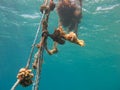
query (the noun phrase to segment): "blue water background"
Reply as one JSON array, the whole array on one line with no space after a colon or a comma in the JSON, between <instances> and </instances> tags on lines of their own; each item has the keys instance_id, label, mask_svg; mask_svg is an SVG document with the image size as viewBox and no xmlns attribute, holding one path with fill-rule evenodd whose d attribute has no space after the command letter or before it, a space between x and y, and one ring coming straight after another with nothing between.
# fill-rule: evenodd
<instances>
[{"instance_id":1,"label":"blue water background","mask_svg":"<svg viewBox=\"0 0 120 90\"><path fill-rule=\"evenodd\" d=\"M64 45L58 45L59 52L56 54L51 56L44 52L44 61L42 69L41 78L39 88L39 90L120 90L120 0L83 0L83 17L80 25L79 26L79 30L78 34L79 38L85 40L86 45L83 47L68 42ZM9 90L16 81L16 76L20 68L25 67L35 35L39 22L41 15L39 11L39 7L44 2L41 0L0 0L0 90ZM49 32L53 32L54 28L57 28L58 21L58 17L55 11L51 13L49 21ZM26 88L19 85L15 90L32 90L32 85ZM53 44L49 38L49 48ZM39 36L40 39L40 33Z\"/></svg>"}]
</instances>

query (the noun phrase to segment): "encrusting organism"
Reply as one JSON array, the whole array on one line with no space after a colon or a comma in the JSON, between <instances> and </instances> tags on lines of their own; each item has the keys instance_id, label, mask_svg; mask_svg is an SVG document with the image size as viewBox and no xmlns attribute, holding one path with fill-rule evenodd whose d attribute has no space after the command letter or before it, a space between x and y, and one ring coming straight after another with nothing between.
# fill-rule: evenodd
<instances>
[{"instance_id":1,"label":"encrusting organism","mask_svg":"<svg viewBox=\"0 0 120 90\"><path fill-rule=\"evenodd\" d=\"M17 77L20 81L20 84L24 87L28 86L32 84L32 79L34 75L33 74L32 72L31 74L32 70L31 69L21 68L17 76Z\"/></svg>"},{"instance_id":2,"label":"encrusting organism","mask_svg":"<svg viewBox=\"0 0 120 90\"><path fill-rule=\"evenodd\" d=\"M74 32L70 32L67 35L66 32L63 30L62 26L59 26L55 31L55 32L51 35L50 36L54 41L56 41L57 43L59 43L59 44L64 44L65 43L65 40L71 41L70 42L80 45L80 46L84 46L84 41L83 40L80 40L77 38L77 35ZM56 34L56 33L58 33ZM58 36L58 37L57 36ZM57 37L57 38L56 37Z\"/></svg>"},{"instance_id":3,"label":"encrusting organism","mask_svg":"<svg viewBox=\"0 0 120 90\"><path fill-rule=\"evenodd\" d=\"M82 16L82 0L58 0L57 11L59 18L59 26L62 26L67 27L69 32L72 31L74 31L77 35L78 25L80 23Z\"/></svg>"}]
</instances>

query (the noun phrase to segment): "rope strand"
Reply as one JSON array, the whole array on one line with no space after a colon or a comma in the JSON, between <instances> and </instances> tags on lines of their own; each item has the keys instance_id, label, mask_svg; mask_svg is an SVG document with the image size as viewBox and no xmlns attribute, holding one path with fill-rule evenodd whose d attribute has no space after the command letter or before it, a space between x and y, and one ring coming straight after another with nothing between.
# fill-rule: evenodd
<instances>
[{"instance_id":1,"label":"rope strand","mask_svg":"<svg viewBox=\"0 0 120 90\"><path fill-rule=\"evenodd\" d=\"M20 80L18 79L11 89L11 90L15 90L15 89L20 82Z\"/></svg>"},{"instance_id":2,"label":"rope strand","mask_svg":"<svg viewBox=\"0 0 120 90\"><path fill-rule=\"evenodd\" d=\"M30 68L29 67L32 57L33 53L36 42L36 41L38 37L38 35L40 31L42 21L45 15L45 11L43 11L43 13L38 27L35 38L33 42L32 46L28 60L26 67L26 68Z\"/></svg>"},{"instance_id":3,"label":"rope strand","mask_svg":"<svg viewBox=\"0 0 120 90\"><path fill-rule=\"evenodd\" d=\"M36 77L36 81L35 90L38 90L39 88L40 79L39 81L40 77L40 75L42 67L43 56L43 52L44 50L43 45L40 50L40 55L38 61L38 63L37 68L38 66L37 70L36 75L37 73Z\"/></svg>"}]
</instances>

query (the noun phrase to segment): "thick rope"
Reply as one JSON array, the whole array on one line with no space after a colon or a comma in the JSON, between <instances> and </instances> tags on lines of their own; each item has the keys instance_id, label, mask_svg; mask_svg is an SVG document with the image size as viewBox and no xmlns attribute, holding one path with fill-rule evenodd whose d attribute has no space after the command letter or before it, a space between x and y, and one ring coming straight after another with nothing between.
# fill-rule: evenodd
<instances>
[{"instance_id":1,"label":"thick rope","mask_svg":"<svg viewBox=\"0 0 120 90\"><path fill-rule=\"evenodd\" d=\"M39 48L39 54L40 52L39 57L37 67L38 67L36 73L36 80L35 89L33 90L39 90L40 75L42 67L43 58L43 54L44 48L42 45L40 50Z\"/></svg>"},{"instance_id":2,"label":"thick rope","mask_svg":"<svg viewBox=\"0 0 120 90\"><path fill-rule=\"evenodd\" d=\"M34 49L38 36L38 35L40 31L42 21L45 15L45 11L43 11L42 17L41 17L38 28L36 34L35 38L33 42L32 46L29 57L27 63L26 68L29 68L30 62L31 62ZM49 0L45 0L45 5L47 5L48 1Z\"/></svg>"},{"instance_id":3,"label":"thick rope","mask_svg":"<svg viewBox=\"0 0 120 90\"><path fill-rule=\"evenodd\" d=\"M39 56L40 54L38 61L37 66L36 74L34 83L33 84L32 90L38 90L40 79L39 81L40 77L41 69L42 67L43 57L44 56L40 55L41 54L43 53L43 49L42 51L38 53L40 53Z\"/></svg>"},{"instance_id":4,"label":"thick rope","mask_svg":"<svg viewBox=\"0 0 120 90\"><path fill-rule=\"evenodd\" d=\"M37 58L38 56L37 68L36 73L35 80L33 84L32 90L38 90L40 80L38 79L40 79L40 75L42 67L43 57L44 48L44 44L42 44L39 49L38 51ZM44 42L45 38L43 37L41 38L43 38L41 42Z\"/></svg>"},{"instance_id":5,"label":"thick rope","mask_svg":"<svg viewBox=\"0 0 120 90\"><path fill-rule=\"evenodd\" d=\"M34 49L36 42L36 41L38 37L38 35L40 31L42 21L45 15L45 11L43 11L43 13L38 27L35 38L33 42L32 46L29 57L27 63L26 68L29 68L30 62L31 62Z\"/></svg>"}]
</instances>

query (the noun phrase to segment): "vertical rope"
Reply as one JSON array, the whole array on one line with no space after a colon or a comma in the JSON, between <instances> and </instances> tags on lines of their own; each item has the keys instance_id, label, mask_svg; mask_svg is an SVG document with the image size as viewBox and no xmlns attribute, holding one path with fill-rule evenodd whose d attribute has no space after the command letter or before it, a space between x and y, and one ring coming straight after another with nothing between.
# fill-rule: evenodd
<instances>
[{"instance_id":1,"label":"vertical rope","mask_svg":"<svg viewBox=\"0 0 120 90\"><path fill-rule=\"evenodd\" d=\"M43 57L44 47L42 45L41 48L39 51L38 58L39 56L38 60L36 73L34 85L33 84L32 90L39 90L40 76L41 71L42 67Z\"/></svg>"},{"instance_id":2,"label":"vertical rope","mask_svg":"<svg viewBox=\"0 0 120 90\"><path fill-rule=\"evenodd\" d=\"M38 51L38 60L36 73L34 85L33 84L32 90L39 90L39 85L40 79L40 75L42 67L43 57L44 47L45 37L42 37L41 43L42 42L43 43L40 47ZM48 0L45 0L45 5L49 4L48 3ZM45 9L43 12L44 16L45 14Z\"/></svg>"},{"instance_id":3,"label":"vertical rope","mask_svg":"<svg viewBox=\"0 0 120 90\"><path fill-rule=\"evenodd\" d=\"M41 47L40 56L38 60L38 65L36 66L38 66L36 78L36 83L35 90L39 90L40 77L41 70L42 66L42 61L43 59L42 54L44 49L45 48Z\"/></svg>"},{"instance_id":4,"label":"vertical rope","mask_svg":"<svg viewBox=\"0 0 120 90\"><path fill-rule=\"evenodd\" d=\"M45 15L45 11L43 11L43 13L38 27L35 38L33 42L32 46L29 57L27 63L26 68L30 68L29 67L32 57L33 53L36 42L36 41L38 37L38 35L40 31L42 21Z\"/></svg>"},{"instance_id":5,"label":"vertical rope","mask_svg":"<svg viewBox=\"0 0 120 90\"><path fill-rule=\"evenodd\" d=\"M32 46L29 57L27 63L26 68L30 68L29 67L32 57L33 53L36 42L36 41L38 37L38 35L40 31L42 21L45 15L45 11L43 11L42 17L41 17L38 28L36 34L35 38L33 42ZM45 0L44 4L45 2L45 6L46 4L47 6L48 0Z\"/></svg>"}]
</instances>

